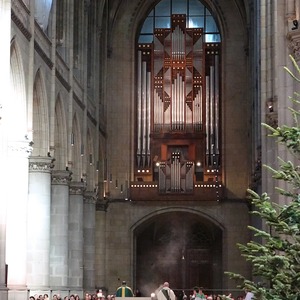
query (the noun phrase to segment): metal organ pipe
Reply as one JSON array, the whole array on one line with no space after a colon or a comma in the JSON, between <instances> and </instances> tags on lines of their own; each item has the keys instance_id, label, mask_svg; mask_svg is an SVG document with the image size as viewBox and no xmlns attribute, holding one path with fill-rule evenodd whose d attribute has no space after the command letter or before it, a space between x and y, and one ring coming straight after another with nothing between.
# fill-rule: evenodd
<instances>
[{"instance_id":1,"label":"metal organ pipe","mask_svg":"<svg viewBox=\"0 0 300 300\"><path fill-rule=\"evenodd\" d=\"M199 102L198 107L199 107L198 111L199 121L200 127L202 127L203 120L202 111L202 94L203 96L202 90L202 86L200 86L200 90L198 95L199 97Z\"/></svg>"},{"instance_id":2,"label":"metal organ pipe","mask_svg":"<svg viewBox=\"0 0 300 300\"><path fill-rule=\"evenodd\" d=\"M142 55L141 51L138 51L138 65L137 84L137 125L138 129L137 136L137 162L138 166L140 166L141 160L141 141L142 137L141 128L141 122L142 118L141 113L142 102L141 91L141 71Z\"/></svg>"},{"instance_id":3,"label":"metal organ pipe","mask_svg":"<svg viewBox=\"0 0 300 300\"><path fill-rule=\"evenodd\" d=\"M176 127L177 131L179 128L180 112L180 78L179 73L177 73L176 88L176 118L175 116Z\"/></svg>"},{"instance_id":4,"label":"metal organ pipe","mask_svg":"<svg viewBox=\"0 0 300 300\"><path fill-rule=\"evenodd\" d=\"M162 106L164 105L162 100L157 90L155 88L154 95L154 120L155 130L158 131L162 130L163 122L164 107ZM149 108L151 111L151 103L148 104L148 105L150 104L150 108ZM149 117L151 114L152 113L149 113Z\"/></svg>"},{"instance_id":5,"label":"metal organ pipe","mask_svg":"<svg viewBox=\"0 0 300 300\"><path fill-rule=\"evenodd\" d=\"M180 191L180 158L179 153L174 153L172 154L171 171L171 190L172 192L176 192Z\"/></svg>"},{"instance_id":6,"label":"metal organ pipe","mask_svg":"<svg viewBox=\"0 0 300 300\"><path fill-rule=\"evenodd\" d=\"M212 164L214 149L215 145L214 144L214 102L215 98L214 89L214 68L212 65L210 68L210 149L211 153L210 154L211 158L211 162Z\"/></svg>"},{"instance_id":7,"label":"metal organ pipe","mask_svg":"<svg viewBox=\"0 0 300 300\"><path fill-rule=\"evenodd\" d=\"M219 57L217 54L215 57L215 137L216 153L218 156L219 152L219 66Z\"/></svg>"},{"instance_id":8,"label":"metal organ pipe","mask_svg":"<svg viewBox=\"0 0 300 300\"><path fill-rule=\"evenodd\" d=\"M184 84L183 79L180 75L180 79L179 96L179 122L180 130L184 129L183 128L184 118L184 103L183 88L184 90L183 86Z\"/></svg>"},{"instance_id":9,"label":"metal organ pipe","mask_svg":"<svg viewBox=\"0 0 300 300\"><path fill-rule=\"evenodd\" d=\"M205 124L206 136L206 164L209 165L209 158L210 140L210 133L209 120L210 112L209 114L210 102L210 91L208 81L209 83L210 79L209 76L206 76L206 120Z\"/></svg>"},{"instance_id":10,"label":"metal organ pipe","mask_svg":"<svg viewBox=\"0 0 300 300\"><path fill-rule=\"evenodd\" d=\"M146 69L146 62L142 62L142 128L141 132L142 136L142 152L142 164L143 168L145 166L146 150L146 113L147 115L146 95L147 90L146 83L147 70Z\"/></svg>"},{"instance_id":11,"label":"metal organ pipe","mask_svg":"<svg viewBox=\"0 0 300 300\"><path fill-rule=\"evenodd\" d=\"M146 98L147 102L146 111L147 118L146 127L146 134L147 152L147 161L149 167L150 165L150 138L151 120L151 89L150 91L151 85L151 73L149 72L147 72L147 93Z\"/></svg>"}]
</instances>

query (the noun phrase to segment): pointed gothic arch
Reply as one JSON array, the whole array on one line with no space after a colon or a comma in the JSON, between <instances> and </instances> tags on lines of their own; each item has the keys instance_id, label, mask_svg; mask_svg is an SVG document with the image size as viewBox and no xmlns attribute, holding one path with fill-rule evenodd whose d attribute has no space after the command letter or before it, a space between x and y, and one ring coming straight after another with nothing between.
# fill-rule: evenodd
<instances>
[{"instance_id":1,"label":"pointed gothic arch","mask_svg":"<svg viewBox=\"0 0 300 300\"><path fill-rule=\"evenodd\" d=\"M94 167L95 162L95 158L92 136L89 128L87 131L87 160L86 164L87 180L87 189L90 191L94 189L95 178L94 174L95 166Z\"/></svg>"},{"instance_id":2,"label":"pointed gothic arch","mask_svg":"<svg viewBox=\"0 0 300 300\"><path fill-rule=\"evenodd\" d=\"M75 113L73 118L72 127L72 134L74 138L74 143L72 146L72 179L75 181L80 181L82 177L82 171L83 173L82 164L82 156L83 156L85 152L82 135L76 113Z\"/></svg>"},{"instance_id":3,"label":"pointed gothic arch","mask_svg":"<svg viewBox=\"0 0 300 300\"><path fill-rule=\"evenodd\" d=\"M46 156L49 151L49 124L48 101L47 96L45 90L45 85L44 80L42 74L40 70L38 70L35 77L33 89L33 139L34 141L33 156Z\"/></svg>"},{"instance_id":4,"label":"pointed gothic arch","mask_svg":"<svg viewBox=\"0 0 300 300\"><path fill-rule=\"evenodd\" d=\"M64 170L66 166L68 166L67 152L66 152L68 148L67 146L68 142L67 127L66 121L65 110L59 93L56 100L55 109L55 122L54 145L55 153L54 151L55 161L55 169L58 170Z\"/></svg>"},{"instance_id":5,"label":"pointed gothic arch","mask_svg":"<svg viewBox=\"0 0 300 300\"><path fill-rule=\"evenodd\" d=\"M25 210L27 212L28 188L28 159L29 153L28 144L32 139L32 132L27 130L29 126L28 121L27 110L28 104L26 100L26 86L22 52L17 41L14 38L11 43L10 56L10 93L8 101L6 101L6 121L8 141L7 146L8 156L7 156L9 168L5 174L10 180L5 183L9 192L6 196L7 205L6 209L7 213L6 235L4 237L6 241L5 262L9 267L9 271L7 274L7 286L23 286L26 281L26 274L27 270L26 257L27 246L26 241L27 227ZM16 188L11 178L14 178L14 182L18 182L18 187ZM15 221L16 217L18 220L17 224Z\"/></svg>"},{"instance_id":6,"label":"pointed gothic arch","mask_svg":"<svg viewBox=\"0 0 300 300\"><path fill-rule=\"evenodd\" d=\"M157 288L157 283L167 281L171 282L176 294L178 298L182 298L182 290L185 290L186 294L190 293L193 286L202 286L208 291L222 288L223 252L223 234L224 228L222 224L214 218L203 211L194 210L186 207L170 207L168 208L155 211L136 222L131 228L133 245L136 255L133 264L134 268L133 272L135 285L143 294L149 294Z\"/></svg>"},{"instance_id":7,"label":"pointed gothic arch","mask_svg":"<svg viewBox=\"0 0 300 300\"><path fill-rule=\"evenodd\" d=\"M8 128L10 128L10 136L9 134L11 140L19 140L17 141L25 140L25 136L32 141L32 132L28 133L27 130L27 113L26 92L25 85L24 70L22 61L21 56L21 52L15 40L13 40L11 44L11 62L10 60L11 68L11 90L10 88L11 95L8 107L8 115L13 116L8 121Z\"/></svg>"}]
</instances>

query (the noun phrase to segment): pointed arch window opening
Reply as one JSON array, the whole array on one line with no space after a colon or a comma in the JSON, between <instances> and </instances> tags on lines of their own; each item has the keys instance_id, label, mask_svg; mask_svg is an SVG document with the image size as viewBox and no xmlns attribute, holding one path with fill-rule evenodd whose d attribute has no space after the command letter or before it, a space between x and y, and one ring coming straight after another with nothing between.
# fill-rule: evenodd
<instances>
[{"instance_id":1,"label":"pointed arch window opening","mask_svg":"<svg viewBox=\"0 0 300 300\"><path fill-rule=\"evenodd\" d=\"M136 129L136 156L135 175L138 181L158 181L160 192L184 193L192 192L197 181L215 181L219 184L221 180L220 164L221 160L220 152L220 102L221 98L220 87L220 72L221 40L219 31L215 21L209 10L199 0L189 0L185 2L186 8L182 7L182 1L163 0L153 9L145 20L141 30L137 47L137 54ZM186 155L176 156L175 162L173 149L178 146L184 147ZM183 14L172 14L183 10ZM201 168L197 167L200 161Z\"/></svg>"}]
</instances>

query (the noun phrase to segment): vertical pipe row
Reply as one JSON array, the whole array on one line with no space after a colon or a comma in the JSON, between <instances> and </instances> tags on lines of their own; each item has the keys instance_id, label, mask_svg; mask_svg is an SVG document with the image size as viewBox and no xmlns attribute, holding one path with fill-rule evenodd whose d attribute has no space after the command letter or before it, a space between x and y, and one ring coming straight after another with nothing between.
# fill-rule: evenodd
<instances>
[{"instance_id":1,"label":"vertical pipe row","mask_svg":"<svg viewBox=\"0 0 300 300\"><path fill-rule=\"evenodd\" d=\"M210 150L211 164L212 162L212 157L214 150L214 99L214 66L210 66L210 106L210 125L209 123L210 129Z\"/></svg>"},{"instance_id":2,"label":"vertical pipe row","mask_svg":"<svg viewBox=\"0 0 300 300\"><path fill-rule=\"evenodd\" d=\"M219 63L219 57L217 54L215 57L215 80L214 84L215 88L215 135L215 145L216 153L218 156L219 152L219 67L218 69Z\"/></svg>"},{"instance_id":3,"label":"vertical pipe row","mask_svg":"<svg viewBox=\"0 0 300 300\"><path fill-rule=\"evenodd\" d=\"M203 105L202 101L203 103L202 96L203 96L202 85L200 87L199 95L198 93L199 97L198 108L199 108L198 110L199 122L200 128L198 129L202 129L203 118L202 113L202 103Z\"/></svg>"},{"instance_id":4,"label":"vertical pipe row","mask_svg":"<svg viewBox=\"0 0 300 300\"><path fill-rule=\"evenodd\" d=\"M137 88L137 125L138 129L137 136L137 164L139 168L141 161L141 140L142 136L141 131L141 122L142 118L141 113L142 102L141 91L141 71L142 55L141 51L138 51L138 61Z\"/></svg>"},{"instance_id":5,"label":"vertical pipe row","mask_svg":"<svg viewBox=\"0 0 300 300\"><path fill-rule=\"evenodd\" d=\"M155 88L154 95L154 118L154 129L155 131L159 131L162 130L163 122L163 117L164 111L163 102L160 97L156 89ZM150 102L148 103L149 111L148 116L150 117L151 116L151 104ZM150 118L148 122L149 124L149 130L150 128ZM150 89L150 85L149 83L149 87ZM150 95L149 96L150 98ZM149 132L150 134L150 131Z\"/></svg>"},{"instance_id":6,"label":"vertical pipe row","mask_svg":"<svg viewBox=\"0 0 300 300\"><path fill-rule=\"evenodd\" d=\"M147 100L146 113L147 117L146 126L146 134L147 152L147 163L149 167L150 165L150 138L151 120L151 89L150 91L151 85L151 72L147 72L147 94L146 98Z\"/></svg>"},{"instance_id":7,"label":"vertical pipe row","mask_svg":"<svg viewBox=\"0 0 300 300\"><path fill-rule=\"evenodd\" d=\"M177 160L177 190L179 193L180 189L180 165L181 167L180 162L180 157L178 157Z\"/></svg>"},{"instance_id":8,"label":"vertical pipe row","mask_svg":"<svg viewBox=\"0 0 300 300\"><path fill-rule=\"evenodd\" d=\"M177 73L176 88L176 110L175 114L176 114L175 118L176 130L180 129L179 128L179 120L180 116L179 118L180 112L180 101L179 97L180 93L180 80L179 73Z\"/></svg>"},{"instance_id":9,"label":"vertical pipe row","mask_svg":"<svg viewBox=\"0 0 300 300\"><path fill-rule=\"evenodd\" d=\"M170 173L171 181L170 185L171 187L171 191L174 191L174 162L175 161L171 160Z\"/></svg>"},{"instance_id":10,"label":"vertical pipe row","mask_svg":"<svg viewBox=\"0 0 300 300\"><path fill-rule=\"evenodd\" d=\"M209 139L210 135L209 119L210 113L209 115L210 99L210 91L208 82L210 82L210 77L208 76L206 76L206 120L205 124L206 138L206 165L209 165L209 156L210 142L209 144L210 138Z\"/></svg>"},{"instance_id":11,"label":"vertical pipe row","mask_svg":"<svg viewBox=\"0 0 300 300\"><path fill-rule=\"evenodd\" d=\"M146 100L147 102L146 95L147 89L146 85L147 81L146 77L147 77L146 63L144 60L142 63L142 125L142 131L141 129L142 139L141 137L142 143L141 141L142 147L141 151L142 155L142 164L143 168L145 166L146 150L146 112L147 114L146 107L147 109Z\"/></svg>"}]
</instances>

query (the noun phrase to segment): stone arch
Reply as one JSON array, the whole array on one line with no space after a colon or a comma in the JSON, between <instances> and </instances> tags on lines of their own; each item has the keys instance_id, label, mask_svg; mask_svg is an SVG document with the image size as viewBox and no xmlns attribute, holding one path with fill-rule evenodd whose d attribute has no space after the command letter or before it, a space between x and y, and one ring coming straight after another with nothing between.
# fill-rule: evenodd
<instances>
[{"instance_id":1,"label":"stone arch","mask_svg":"<svg viewBox=\"0 0 300 300\"><path fill-rule=\"evenodd\" d=\"M154 6L158 4L161 0L150 3L143 1L139 1L132 10L131 18L129 20L127 33L130 38L131 36L133 40L136 40L139 33L142 25L145 19ZM228 25L226 19L225 14L222 8L219 4L212 0L202 1L198 0L206 6L212 11L213 15L219 26L219 29L222 37L225 37L228 32ZM116 10L115 16L122 12L124 8L120 4ZM242 18L246 19L243 9L238 3L237 5L239 8ZM112 22L113 28L114 28L117 18L116 16Z\"/></svg>"},{"instance_id":2,"label":"stone arch","mask_svg":"<svg viewBox=\"0 0 300 300\"><path fill-rule=\"evenodd\" d=\"M11 79L11 86L10 90L11 96L8 102L7 112L9 116L11 116L8 120L8 128L10 128L9 139L13 141L22 141L26 139L26 138L30 141L32 141L32 132L27 132L27 114L26 91L25 84L24 71L23 64L21 58L21 52L18 47L17 43L13 39L11 46L11 59L10 63L11 67L10 73Z\"/></svg>"},{"instance_id":3,"label":"stone arch","mask_svg":"<svg viewBox=\"0 0 300 300\"><path fill-rule=\"evenodd\" d=\"M223 234L224 228L222 224L203 210L197 210L192 208L180 207L170 207L154 211L136 222L131 229L132 234L134 259L133 258L134 272L134 276L133 281L136 287L144 294L151 294L163 281L170 281L178 297L182 297L182 289L188 295L194 285L202 285L207 291L222 288L222 252Z\"/></svg>"},{"instance_id":4,"label":"stone arch","mask_svg":"<svg viewBox=\"0 0 300 300\"><path fill-rule=\"evenodd\" d=\"M74 144L72 147L72 174L73 172L72 177L74 181L80 181L82 177L82 157L84 153L84 146L81 132L80 127L76 113L74 114L72 125L72 134L74 138Z\"/></svg>"},{"instance_id":5,"label":"stone arch","mask_svg":"<svg viewBox=\"0 0 300 300\"><path fill-rule=\"evenodd\" d=\"M47 100L47 96L45 90L45 84L40 70L38 70L35 77L33 89L33 133L33 139L34 143L33 152L33 156L46 156L49 151L49 118Z\"/></svg>"},{"instance_id":6,"label":"stone arch","mask_svg":"<svg viewBox=\"0 0 300 300\"><path fill-rule=\"evenodd\" d=\"M87 153L86 151L87 159L86 167L87 177L87 188L89 191L93 190L94 186L95 179L94 176L94 157L95 157L93 145L92 136L90 130L91 129L88 129L87 134Z\"/></svg>"},{"instance_id":7,"label":"stone arch","mask_svg":"<svg viewBox=\"0 0 300 300\"><path fill-rule=\"evenodd\" d=\"M105 150L105 143L101 143L101 140L100 140L98 148L96 151L97 151L98 159L97 164L98 182L98 186L97 188L99 197L101 197L105 198L106 197L106 193L107 175L108 177L107 170L107 160Z\"/></svg>"},{"instance_id":8,"label":"stone arch","mask_svg":"<svg viewBox=\"0 0 300 300\"><path fill-rule=\"evenodd\" d=\"M54 155L56 160L55 161L55 169L59 170L63 170L68 164L66 150L70 144L68 137L66 128L67 128L65 112L63 104L59 93L56 100L55 109L55 118L54 141L54 147L55 151Z\"/></svg>"}]
</instances>

